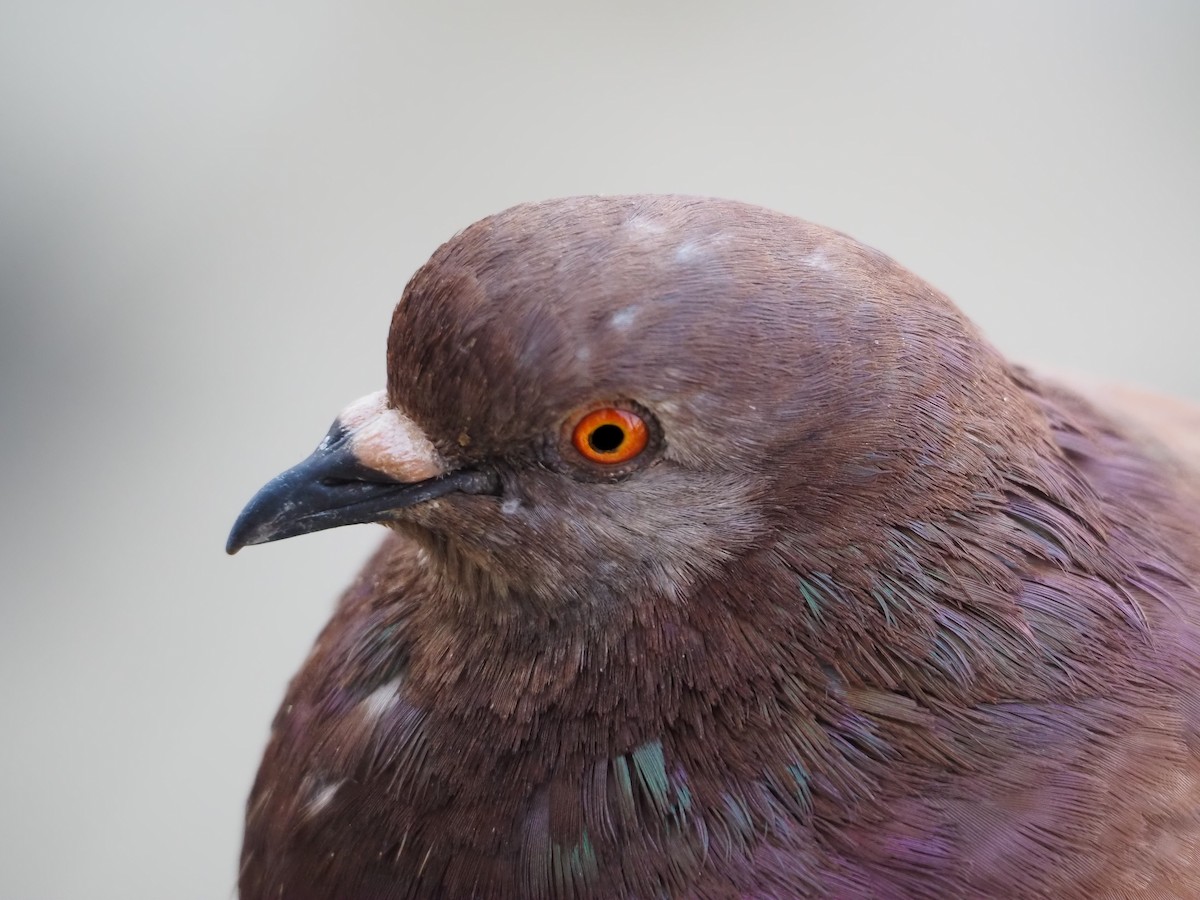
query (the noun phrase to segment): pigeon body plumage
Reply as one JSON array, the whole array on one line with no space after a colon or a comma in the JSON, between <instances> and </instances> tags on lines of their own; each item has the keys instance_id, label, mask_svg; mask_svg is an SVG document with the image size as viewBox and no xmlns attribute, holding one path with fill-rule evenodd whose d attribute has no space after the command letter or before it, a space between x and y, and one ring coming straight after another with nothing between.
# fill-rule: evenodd
<instances>
[{"instance_id":1,"label":"pigeon body plumage","mask_svg":"<svg viewBox=\"0 0 1200 900\"><path fill-rule=\"evenodd\" d=\"M263 488L234 528L229 549L343 524L384 521L391 533L348 591L286 694L249 801L239 887L243 900L339 898L669 898L1198 897L1200 892L1200 413L1186 404L1104 389L1071 389L1007 362L942 295L880 253L811 223L737 203L680 197L571 198L517 207L472 225L442 246L412 279L395 311L388 343L387 389L346 409L312 457Z\"/></svg>"}]
</instances>

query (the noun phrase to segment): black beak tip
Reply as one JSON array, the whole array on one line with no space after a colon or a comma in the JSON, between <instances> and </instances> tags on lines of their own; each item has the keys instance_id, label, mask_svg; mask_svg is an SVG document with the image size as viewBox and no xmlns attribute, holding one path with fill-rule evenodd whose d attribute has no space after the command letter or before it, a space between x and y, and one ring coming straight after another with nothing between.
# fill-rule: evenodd
<instances>
[{"instance_id":1,"label":"black beak tip","mask_svg":"<svg viewBox=\"0 0 1200 900\"><path fill-rule=\"evenodd\" d=\"M228 536L225 548L227 554L233 555L246 546L268 542L278 538L287 537L305 530L296 528L296 523L288 521L285 513L297 505L296 497L298 489L302 490L306 486L304 480L296 478L297 467L280 474L270 481L247 503L238 516Z\"/></svg>"},{"instance_id":2,"label":"black beak tip","mask_svg":"<svg viewBox=\"0 0 1200 900\"><path fill-rule=\"evenodd\" d=\"M234 555L245 546L263 542L254 533L260 522L256 521L259 517L252 514L255 504L251 503L243 511L235 522L228 536L225 547L225 552L229 555Z\"/></svg>"}]
</instances>

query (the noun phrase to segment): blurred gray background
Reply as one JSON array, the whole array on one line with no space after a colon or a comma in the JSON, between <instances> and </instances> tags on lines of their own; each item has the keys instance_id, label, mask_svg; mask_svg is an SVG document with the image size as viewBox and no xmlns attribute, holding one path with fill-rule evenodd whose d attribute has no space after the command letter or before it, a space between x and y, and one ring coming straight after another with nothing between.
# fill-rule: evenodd
<instances>
[{"instance_id":1,"label":"blurred gray background","mask_svg":"<svg viewBox=\"0 0 1200 900\"><path fill-rule=\"evenodd\" d=\"M1200 398L1197 340L1197 244L1200 237L1200 6L1184 2L1072 3L504 3L328 2L250 3L56 2L5 4L0 29L0 377L3 592L0 602L0 898L227 898L233 895L243 802L277 702L338 593L380 535L375 527L338 530L225 557L222 543L237 511L263 481L309 452L343 404L383 385L386 324L407 277L442 240L477 218L520 201L574 193L691 192L750 200L837 227L881 248L948 292L1011 355Z\"/></svg>"}]
</instances>

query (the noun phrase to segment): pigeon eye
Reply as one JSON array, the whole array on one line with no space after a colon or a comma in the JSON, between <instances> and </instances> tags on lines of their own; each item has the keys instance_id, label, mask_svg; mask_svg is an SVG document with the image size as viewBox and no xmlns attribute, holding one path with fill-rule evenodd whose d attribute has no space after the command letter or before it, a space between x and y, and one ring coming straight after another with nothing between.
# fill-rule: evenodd
<instances>
[{"instance_id":1,"label":"pigeon eye","mask_svg":"<svg viewBox=\"0 0 1200 900\"><path fill-rule=\"evenodd\" d=\"M635 413L614 407L605 407L593 411L584 416L575 426L572 433L572 442L576 450L587 459L600 464L617 464L627 462L640 454L645 448L649 440L649 430L645 421Z\"/></svg>"}]
</instances>

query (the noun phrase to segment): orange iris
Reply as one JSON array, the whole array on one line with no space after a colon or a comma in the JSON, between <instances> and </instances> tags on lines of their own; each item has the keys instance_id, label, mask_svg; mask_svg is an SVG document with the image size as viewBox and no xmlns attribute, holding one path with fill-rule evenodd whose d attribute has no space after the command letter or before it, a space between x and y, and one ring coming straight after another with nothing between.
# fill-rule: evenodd
<instances>
[{"instance_id":1,"label":"orange iris","mask_svg":"<svg viewBox=\"0 0 1200 900\"><path fill-rule=\"evenodd\" d=\"M605 407L591 412L584 416L575 427L572 434L572 442L577 451L587 459L602 464L619 464L633 459L647 446L649 435L647 425L638 415L629 411L613 407Z\"/></svg>"}]
</instances>

